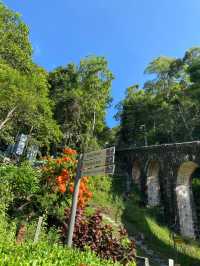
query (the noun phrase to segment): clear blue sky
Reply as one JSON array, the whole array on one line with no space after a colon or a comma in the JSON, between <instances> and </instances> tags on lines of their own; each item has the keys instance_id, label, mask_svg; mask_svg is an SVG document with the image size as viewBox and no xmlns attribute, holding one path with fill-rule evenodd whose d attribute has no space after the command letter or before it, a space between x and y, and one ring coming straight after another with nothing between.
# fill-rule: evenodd
<instances>
[{"instance_id":1,"label":"clear blue sky","mask_svg":"<svg viewBox=\"0 0 200 266\"><path fill-rule=\"evenodd\" d=\"M34 60L48 70L50 70L60 65L65 65L72 61L78 63L81 58L92 54L105 56L109 62L109 66L115 77L112 88L113 106L119 102L124 96L124 92L127 87L136 83L143 84L144 80L148 78L143 73L145 68L150 61L157 56L164 55L178 57L182 57L186 49L195 46L200 46L200 0L28 0L24 1L16 0L5 0L4 3L11 8L22 14L22 18L28 25L30 29L31 42L34 48ZM116 110L112 107L108 110L107 119L108 126L114 126L117 122L112 118Z\"/></svg>"}]
</instances>

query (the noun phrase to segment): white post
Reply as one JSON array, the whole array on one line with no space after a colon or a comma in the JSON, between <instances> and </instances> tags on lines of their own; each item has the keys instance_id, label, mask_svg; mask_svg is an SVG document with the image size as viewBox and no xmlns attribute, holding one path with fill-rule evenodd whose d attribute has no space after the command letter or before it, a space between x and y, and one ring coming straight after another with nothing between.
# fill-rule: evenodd
<instances>
[{"instance_id":1,"label":"white post","mask_svg":"<svg viewBox=\"0 0 200 266\"><path fill-rule=\"evenodd\" d=\"M70 247L72 246L73 242L73 235L75 224L76 213L77 209L78 197L79 191L79 187L81 179L81 171L82 165L83 155L81 154L78 162L77 171L74 183L74 190L72 198L72 203L70 216L68 229L67 240L67 246Z\"/></svg>"},{"instance_id":2,"label":"white post","mask_svg":"<svg viewBox=\"0 0 200 266\"><path fill-rule=\"evenodd\" d=\"M34 243L37 243L38 241L41 229L42 222L43 220L43 216L40 216L38 222L36 232L35 231Z\"/></svg>"},{"instance_id":3,"label":"white post","mask_svg":"<svg viewBox=\"0 0 200 266\"><path fill-rule=\"evenodd\" d=\"M149 259L147 258L145 258L145 266L150 266L149 261Z\"/></svg>"},{"instance_id":4,"label":"white post","mask_svg":"<svg viewBox=\"0 0 200 266\"><path fill-rule=\"evenodd\" d=\"M174 264L174 260L173 259L169 259L169 266L176 266Z\"/></svg>"}]
</instances>

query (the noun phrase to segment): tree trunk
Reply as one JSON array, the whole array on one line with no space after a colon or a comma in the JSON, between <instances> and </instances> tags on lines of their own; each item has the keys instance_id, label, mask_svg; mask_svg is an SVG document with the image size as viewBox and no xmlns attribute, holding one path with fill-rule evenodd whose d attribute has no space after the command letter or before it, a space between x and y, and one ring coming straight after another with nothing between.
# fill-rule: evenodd
<instances>
[{"instance_id":1,"label":"tree trunk","mask_svg":"<svg viewBox=\"0 0 200 266\"><path fill-rule=\"evenodd\" d=\"M13 114L16 109L16 105L15 107L11 109L8 113L6 117L3 121L0 121L0 130L2 130L5 126L7 122L11 119Z\"/></svg>"},{"instance_id":2,"label":"tree trunk","mask_svg":"<svg viewBox=\"0 0 200 266\"><path fill-rule=\"evenodd\" d=\"M180 115L182 119L186 129L188 132L188 134L191 141L192 139L191 130L190 129L185 118L183 111L180 104L178 102L178 107Z\"/></svg>"},{"instance_id":3,"label":"tree trunk","mask_svg":"<svg viewBox=\"0 0 200 266\"><path fill-rule=\"evenodd\" d=\"M95 126L96 120L96 113L94 110L93 117L92 132L92 135L94 135Z\"/></svg>"},{"instance_id":4,"label":"tree trunk","mask_svg":"<svg viewBox=\"0 0 200 266\"><path fill-rule=\"evenodd\" d=\"M18 244L20 244L24 241L26 233L26 225L25 224L21 224L19 227L19 229L17 233L16 242Z\"/></svg>"}]
</instances>

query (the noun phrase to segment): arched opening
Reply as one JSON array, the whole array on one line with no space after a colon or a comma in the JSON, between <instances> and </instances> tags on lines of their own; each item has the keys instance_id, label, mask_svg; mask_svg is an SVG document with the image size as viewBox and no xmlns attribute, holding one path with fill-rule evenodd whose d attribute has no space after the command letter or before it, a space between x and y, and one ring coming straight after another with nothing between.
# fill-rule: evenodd
<instances>
[{"instance_id":1,"label":"arched opening","mask_svg":"<svg viewBox=\"0 0 200 266\"><path fill-rule=\"evenodd\" d=\"M141 169L140 162L137 160L133 162L132 173L132 178L134 183L140 186Z\"/></svg>"},{"instance_id":2,"label":"arched opening","mask_svg":"<svg viewBox=\"0 0 200 266\"><path fill-rule=\"evenodd\" d=\"M195 163L191 161L187 161L189 162L184 162L180 167L178 172L176 190L177 201L179 217L180 229L182 235L187 237L194 238L197 236L196 229L197 214L195 204L194 196L192 192L192 187L196 185L192 184L192 180L196 175L197 172L199 168L199 166Z\"/></svg>"},{"instance_id":3,"label":"arched opening","mask_svg":"<svg viewBox=\"0 0 200 266\"><path fill-rule=\"evenodd\" d=\"M147 173L147 191L148 201L148 205L152 207L157 206L160 204L160 190L159 177L159 173L160 167L158 162L156 161L151 161L148 166Z\"/></svg>"}]
</instances>

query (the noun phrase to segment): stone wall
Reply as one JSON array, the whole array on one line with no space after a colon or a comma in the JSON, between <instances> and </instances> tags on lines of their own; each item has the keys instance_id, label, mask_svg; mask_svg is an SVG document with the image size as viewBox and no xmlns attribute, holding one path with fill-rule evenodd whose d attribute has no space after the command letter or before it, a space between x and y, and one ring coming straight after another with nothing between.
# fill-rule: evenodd
<instances>
[{"instance_id":1,"label":"stone wall","mask_svg":"<svg viewBox=\"0 0 200 266\"><path fill-rule=\"evenodd\" d=\"M177 227L183 236L195 238L197 235L196 217L192 193L190 187L192 174L200 165L200 141L193 142L168 144L134 148L136 147L131 147L121 150L117 150L117 156L120 160L122 168L120 172L128 173L129 180L128 184L133 183L138 184L142 192L146 195L147 205L152 206L162 205L164 208L166 219L171 227Z\"/></svg>"}]
</instances>

